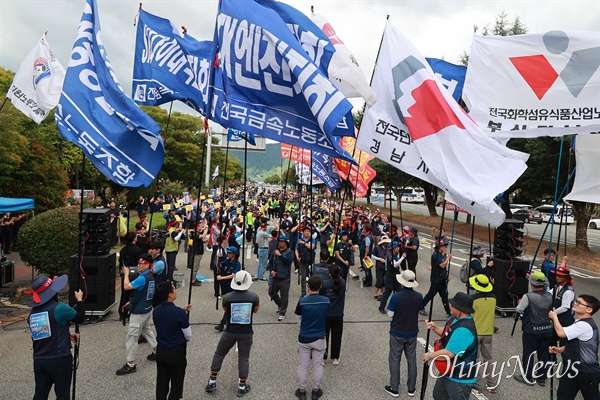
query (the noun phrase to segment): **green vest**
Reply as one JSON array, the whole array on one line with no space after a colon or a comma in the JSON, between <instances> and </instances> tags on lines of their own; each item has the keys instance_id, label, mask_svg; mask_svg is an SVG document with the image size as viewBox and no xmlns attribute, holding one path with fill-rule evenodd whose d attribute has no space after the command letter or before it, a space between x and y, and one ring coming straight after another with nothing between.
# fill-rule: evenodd
<instances>
[{"instance_id":1,"label":"green vest","mask_svg":"<svg viewBox=\"0 0 600 400\"><path fill-rule=\"evenodd\" d=\"M168 230L166 239L164 251L167 252L177 252L179 247L179 246L178 242L172 239L172 232L176 232L176 229L177 228L173 227Z\"/></svg>"}]
</instances>

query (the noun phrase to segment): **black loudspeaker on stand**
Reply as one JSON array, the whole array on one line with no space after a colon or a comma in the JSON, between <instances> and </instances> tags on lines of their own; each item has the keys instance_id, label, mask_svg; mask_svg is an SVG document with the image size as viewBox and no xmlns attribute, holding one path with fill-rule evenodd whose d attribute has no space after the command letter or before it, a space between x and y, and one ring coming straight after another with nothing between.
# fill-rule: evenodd
<instances>
[{"instance_id":1,"label":"black loudspeaker on stand","mask_svg":"<svg viewBox=\"0 0 600 400\"><path fill-rule=\"evenodd\" d=\"M497 301L496 309L504 315L507 312L514 312L518 300L527 292L528 286L526 275L529 269L529 262L520 258L522 251L524 233L522 229L524 228L524 223L520 221L512 219L506 219L504 223L496 229L494 237L494 248L493 252L494 258L494 291Z\"/></svg>"},{"instance_id":2,"label":"black loudspeaker on stand","mask_svg":"<svg viewBox=\"0 0 600 400\"><path fill-rule=\"evenodd\" d=\"M82 265L83 272L79 271L79 255L73 255L70 259L70 288L77 288L78 284L77 279L78 273L86 274L81 276L79 286L84 292L84 297L87 289L87 296L84 302L87 316L103 316L110 311L110 309L116 305L115 298L116 260L116 253L111 253L99 256L83 256ZM72 306L76 303L73 294L74 290L70 290L69 302Z\"/></svg>"},{"instance_id":3,"label":"black loudspeaker on stand","mask_svg":"<svg viewBox=\"0 0 600 400\"><path fill-rule=\"evenodd\" d=\"M106 255L110 252L111 242L111 227L110 220L111 214L109 209L99 208L89 208L83 210L82 217L83 222L82 226L82 230L80 233L85 244L84 249L84 254L88 256L95 256Z\"/></svg>"}]
</instances>

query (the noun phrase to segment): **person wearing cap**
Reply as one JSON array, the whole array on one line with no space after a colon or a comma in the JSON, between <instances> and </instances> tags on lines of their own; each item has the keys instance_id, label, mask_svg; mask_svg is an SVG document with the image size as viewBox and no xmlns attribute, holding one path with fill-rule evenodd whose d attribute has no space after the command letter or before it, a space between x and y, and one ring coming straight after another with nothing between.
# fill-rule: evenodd
<instances>
[{"instance_id":1,"label":"person wearing cap","mask_svg":"<svg viewBox=\"0 0 600 400\"><path fill-rule=\"evenodd\" d=\"M33 345L33 367L35 383L35 390L34 399L47 399L53 385L57 399L69 399L72 373L72 365L71 342L77 343L79 335L69 331L69 322L83 323L85 319L85 312L82 300L84 293L80 290L74 291L74 296L77 302L74 308L58 301L58 292L66 286L69 280L67 274L53 279L43 275L33 281L31 290L26 290L22 293L34 295L28 305L31 309L28 320L29 328Z\"/></svg>"},{"instance_id":2,"label":"person wearing cap","mask_svg":"<svg viewBox=\"0 0 600 400\"><path fill-rule=\"evenodd\" d=\"M310 361L312 358L313 373L311 398L315 400L319 399L323 394L321 387L321 382L323 374L324 354L327 346L326 339L326 320L330 306L330 302L329 298L319 294L322 284L321 277L314 275L309 278L307 285L309 295L300 298L295 310L295 314L300 321L300 329L298 337L298 363L297 378L298 388L294 394L301 400L306 400L307 373Z\"/></svg>"},{"instance_id":3,"label":"person wearing cap","mask_svg":"<svg viewBox=\"0 0 600 400\"><path fill-rule=\"evenodd\" d=\"M294 258L294 254L289 247L288 238L280 232L278 239L277 247L270 256L269 265L269 270L272 277L269 288L269 295L278 307L278 321L283 321L286 315L289 299L289 292L291 280L291 268Z\"/></svg>"},{"instance_id":4,"label":"person wearing cap","mask_svg":"<svg viewBox=\"0 0 600 400\"><path fill-rule=\"evenodd\" d=\"M154 307L152 315L157 334L156 361L157 366L156 395L156 400L179 399L183 397L184 380L187 363L186 353L187 343L193 337L189 321L188 314L192 307L190 303L181 308L175 306L174 302L177 298L177 292L176 285L169 281L165 281L158 285L152 301Z\"/></svg>"},{"instance_id":5,"label":"person wearing cap","mask_svg":"<svg viewBox=\"0 0 600 400\"><path fill-rule=\"evenodd\" d=\"M400 285L395 277L401 272L400 267L405 258L406 254L400 254L401 244L394 240L391 245L391 252L386 260L386 268L384 278L384 287L385 289L380 301L379 311L382 315L386 313L385 309L387 305L387 302L392 293L400 290Z\"/></svg>"},{"instance_id":6,"label":"person wearing cap","mask_svg":"<svg viewBox=\"0 0 600 400\"><path fill-rule=\"evenodd\" d=\"M442 375L436 382L433 391L433 399L445 399L468 400L473 386L476 382L477 365L475 365L478 349L477 331L472 315L474 313L472 297L462 292L458 292L453 298L449 300L451 316L442 328L429 320L425 320L426 328L434 331L440 338L435 347L440 349L430 352L425 352L422 358L423 362L448 360L444 371L438 371Z\"/></svg>"},{"instance_id":7,"label":"person wearing cap","mask_svg":"<svg viewBox=\"0 0 600 400\"><path fill-rule=\"evenodd\" d=\"M552 294L544 289L548 282L543 272L537 271L530 276L529 281L533 290L524 294L516 308L517 315L523 314L522 325L522 345L523 349L522 364L525 368L526 374L525 376L515 374L514 379L519 382L530 386L534 386L536 379L539 386L545 386L546 380L547 365L549 357L549 348L553 330L548 314L552 307ZM535 362L533 353L537 353L538 363L542 363L541 368L537 369L534 377L533 372Z\"/></svg>"},{"instance_id":8,"label":"person wearing cap","mask_svg":"<svg viewBox=\"0 0 600 400\"><path fill-rule=\"evenodd\" d=\"M314 254L316 247L316 239L311 238L311 228L309 225L305 225L303 229L302 234L297 240L295 250L295 257L299 263L301 288L301 295L306 296L306 287L305 283L308 275L309 266L314 262Z\"/></svg>"},{"instance_id":9,"label":"person wearing cap","mask_svg":"<svg viewBox=\"0 0 600 400\"><path fill-rule=\"evenodd\" d=\"M136 372L137 368L135 362L139 338L142 334L153 349L152 353L148 355L147 359L153 361L157 358L155 353L157 342L154 333L151 328L152 322L151 318L152 304L152 300L155 290L155 283L152 271L152 257L148 254L143 254L138 261L138 272L139 276L134 280L130 282L129 267L123 267L124 281L124 290L132 292L128 306L131 314L129 320L128 330L126 340L127 361L122 368L116 371L116 375L124 375Z\"/></svg>"},{"instance_id":10,"label":"person wearing cap","mask_svg":"<svg viewBox=\"0 0 600 400\"><path fill-rule=\"evenodd\" d=\"M549 312L549 317L554 323L554 329L558 337L568 340L561 347L551 346L548 350L553 354L562 354L563 366L565 370L561 371L557 394L557 399L574 400L580 391L585 400L600 399L600 366L598 357L599 345L599 333L597 324L592 317L600 308L600 300L592 295L582 294L574 301L572 309L576 316L575 322L567 327L563 327L560 322L559 316L554 310Z\"/></svg>"},{"instance_id":11,"label":"person wearing cap","mask_svg":"<svg viewBox=\"0 0 600 400\"><path fill-rule=\"evenodd\" d=\"M380 301L383 294L385 269L386 267L386 262L390 254L389 247L391 241L387 235L383 235L377 245L373 250L371 258L375 263L375 277L376 279L374 289L374 297L376 301Z\"/></svg>"},{"instance_id":12,"label":"person wearing cap","mask_svg":"<svg viewBox=\"0 0 600 400\"><path fill-rule=\"evenodd\" d=\"M408 233L408 239L405 243L404 250L407 256L407 268L415 273L416 277L416 266L418 262L418 250L420 245L419 240L418 233L418 229L414 227L411 227Z\"/></svg>"},{"instance_id":13,"label":"person wearing cap","mask_svg":"<svg viewBox=\"0 0 600 400\"><path fill-rule=\"evenodd\" d=\"M351 254L355 252L355 249L350 240L348 239L349 235L349 231L342 231L340 234L340 240L335 246L334 256L336 264L340 267L340 275L343 280L347 281L347 278L350 266Z\"/></svg>"},{"instance_id":14,"label":"person wearing cap","mask_svg":"<svg viewBox=\"0 0 600 400\"><path fill-rule=\"evenodd\" d=\"M486 268L493 268L493 259L487 262L486 266L484 266L481 260L486 253L485 249L481 245L477 245L472 248L471 253L472 258L469 264L469 271L470 273L469 278L481 274L486 274ZM476 289L471 286L470 279L467 283L467 294L471 295L475 293Z\"/></svg>"},{"instance_id":15,"label":"person wearing cap","mask_svg":"<svg viewBox=\"0 0 600 400\"><path fill-rule=\"evenodd\" d=\"M214 392L217 388L216 380L224 359L233 346L237 344L239 380L236 395L240 398L250 391L250 385L246 382L249 374L249 362L250 352L253 341L253 315L259 311L259 298L257 294L248 290L253 283L251 273L242 270L237 272L231 281L230 287L233 290L222 297L222 304L227 320L227 326L220 339L212 360L210 377L205 388L205 392Z\"/></svg>"},{"instance_id":16,"label":"person wearing cap","mask_svg":"<svg viewBox=\"0 0 600 400\"><path fill-rule=\"evenodd\" d=\"M390 327L389 356L390 385L384 387L385 391L394 397L398 397L400 374L400 364L403 352L407 362L407 392L410 397L415 396L417 375L416 352L419 312L423 298L421 294L413 289L418 286L413 271L405 270L394 277L401 286L400 290L392 295L389 302L387 314L391 319Z\"/></svg>"},{"instance_id":17,"label":"person wearing cap","mask_svg":"<svg viewBox=\"0 0 600 400\"><path fill-rule=\"evenodd\" d=\"M566 266L566 264L568 257L564 256L562 260L562 264L555 269L550 271L550 275L554 275L556 283L555 287L547 289L552 293L554 290L556 293L553 306L560 322L561 326L566 327L572 325L575 321L573 313L573 304L575 300L575 294L573 286L573 281L570 275L570 270ZM566 341L564 338L559 341L562 346L566 345Z\"/></svg>"},{"instance_id":18,"label":"person wearing cap","mask_svg":"<svg viewBox=\"0 0 600 400\"><path fill-rule=\"evenodd\" d=\"M185 237L185 232L182 226L182 221L175 220L170 222L167 230L167 234L165 242L165 251L167 263L167 279L172 281L174 272L176 268L176 260L179 248L179 240Z\"/></svg>"},{"instance_id":19,"label":"person wearing cap","mask_svg":"<svg viewBox=\"0 0 600 400\"><path fill-rule=\"evenodd\" d=\"M556 267L556 252L554 249L550 249L546 248L548 249L544 249L544 259L541 266L541 270L547 278L549 282L549 287L554 288L556 284L555 277L551 273L551 271L554 271Z\"/></svg>"},{"instance_id":20,"label":"person wearing cap","mask_svg":"<svg viewBox=\"0 0 600 400\"><path fill-rule=\"evenodd\" d=\"M434 245L435 250L431 257L431 261L430 288L423 301L421 308L420 314L426 316L428 315L425 308L429 301L433 301L434 295L439 294L441 300L447 315L450 316L451 312L448 302L448 266L452 258L452 254L448 253L447 254L448 242L444 241L439 241Z\"/></svg>"},{"instance_id":21,"label":"person wearing cap","mask_svg":"<svg viewBox=\"0 0 600 400\"><path fill-rule=\"evenodd\" d=\"M492 375L493 369L492 344L493 340L496 302L496 297L492 292L493 286L489 278L484 274L478 274L469 279L470 287L474 289L476 293L472 295L474 312L473 317L477 331L477 338L479 346L479 356L485 361L485 368L484 375L486 378L487 390L491 393L496 393L498 384L497 377ZM474 388L481 394L483 390L479 378Z\"/></svg>"},{"instance_id":22,"label":"person wearing cap","mask_svg":"<svg viewBox=\"0 0 600 400\"><path fill-rule=\"evenodd\" d=\"M219 263L219 275L216 277L220 285L221 297L232 291L231 290L231 280L234 278L235 274L241 270L241 265L238 259L239 255L238 247L230 246L226 250L226 258ZM226 314L224 314L220 323L214 328L220 332L222 332L226 323L227 323Z\"/></svg>"}]
</instances>

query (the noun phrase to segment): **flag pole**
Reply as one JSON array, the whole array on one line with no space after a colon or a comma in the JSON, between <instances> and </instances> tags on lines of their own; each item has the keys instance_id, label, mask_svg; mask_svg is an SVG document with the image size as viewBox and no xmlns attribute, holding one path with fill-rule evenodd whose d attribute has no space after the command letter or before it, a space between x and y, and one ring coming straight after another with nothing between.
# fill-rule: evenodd
<instances>
[{"instance_id":1,"label":"flag pole","mask_svg":"<svg viewBox=\"0 0 600 400\"><path fill-rule=\"evenodd\" d=\"M244 190L243 199L243 205L241 209L243 224L247 223L245 219L246 218L247 196L246 192L247 190L247 165L248 143L248 134L246 134L245 146L244 153L244 183L243 192ZM243 229L242 232L242 270L245 270L245 251L246 247L243 235Z\"/></svg>"},{"instance_id":2,"label":"flag pole","mask_svg":"<svg viewBox=\"0 0 600 400\"><path fill-rule=\"evenodd\" d=\"M4 106L8 99L8 97L5 97L3 102L1 106L0 104L0 111L2 110Z\"/></svg>"},{"instance_id":3,"label":"flag pole","mask_svg":"<svg viewBox=\"0 0 600 400\"><path fill-rule=\"evenodd\" d=\"M79 223L78 230L79 228L78 242L79 253L78 256L78 267L75 278L76 278L76 291L80 290L81 280L81 271L83 263L83 247L85 243L82 236L83 224L83 204L84 198L85 176L85 153L82 148L82 177L80 182L81 188L80 200ZM79 360L80 341L78 337L80 333L79 324L76 320L75 327L76 340L74 344L73 365L73 381L72 396L73 400L76 400L76 390L77 372ZM85 294L84 301L87 297L87 291Z\"/></svg>"},{"instance_id":4,"label":"flag pole","mask_svg":"<svg viewBox=\"0 0 600 400\"><path fill-rule=\"evenodd\" d=\"M472 224L470 243L469 254L469 258L468 275L470 278L471 274L471 269L472 253L474 238L475 218L474 214L471 222ZM468 294L469 281L468 283L468 279L465 284ZM453 221L453 225L454 227L454 223Z\"/></svg>"},{"instance_id":5,"label":"flag pole","mask_svg":"<svg viewBox=\"0 0 600 400\"><path fill-rule=\"evenodd\" d=\"M429 363L429 359L424 365L423 370L421 387L420 400L424 400L425 396L425 392L427 387L429 374L428 374L430 362ZM445 216L446 204L446 199L444 199L442 213L440 223L440 238ZM427 329L425 349L426 352L429 351L429 345L431 330ZM433 266L433 270L432 272L433 276L436 276L439 263L435 262ZM433 301L430 301L429 318L433 317L432 316L433 310Z\"/></svg>"},{"instance_id":6,"label":"flag pole","mask_svg":"<svg viewBox=\"0 0 600 400\"><path fill-rule=\"evenodd\" d=\"M202 152L199 175L199 179L196 213L193 230L194 233L192 241L192 265L194 260L195 255L193 255L194 249L196 245L196 240L200 240L197 236L198 230L199 217L201 212L201 199L202 179L203 171L205 163L204 162L206 151L206 146L208 138L207 132L205 130L204 137L204 142L202 146ZM191 304L192 296L192 282L195 278L193 275L194 271L193 264L190 269L190 276L188 292L188 304ZM188 309L187 313L189 317L190 312ZM217 298L217 307L218 305L218 296ZM209 223L207 219L207 225ZM189 247L187 251L190 251ZM216 252L216 249L212 250Z\"/></svg>"}]
</instances>

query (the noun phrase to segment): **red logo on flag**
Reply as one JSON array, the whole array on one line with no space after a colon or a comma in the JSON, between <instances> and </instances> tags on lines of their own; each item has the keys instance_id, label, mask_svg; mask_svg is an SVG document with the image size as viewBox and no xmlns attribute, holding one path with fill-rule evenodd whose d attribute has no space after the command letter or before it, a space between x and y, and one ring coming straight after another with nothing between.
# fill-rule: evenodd
<instances>
[{"instance_id":1,"label":"red logo on flag","mask_svg":"<svg viewBox=\"0 0 600 400\"><path fill-rule=\"evenodd\" d=\"M559 76L558 74L549 62L544 55L532 55L534 56L510 57L509 59L526 82L533 91L538 99L541 100L546 93L551 87Z\"/></svg>"}]
</instances>

